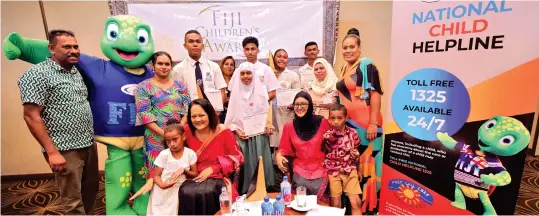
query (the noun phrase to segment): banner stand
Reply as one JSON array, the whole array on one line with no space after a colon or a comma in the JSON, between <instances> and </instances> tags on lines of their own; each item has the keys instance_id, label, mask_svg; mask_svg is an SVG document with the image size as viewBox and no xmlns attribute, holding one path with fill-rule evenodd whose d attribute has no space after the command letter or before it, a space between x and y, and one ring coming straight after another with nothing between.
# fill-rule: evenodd
<instances>
[{"instance_id":1,"label":"banner stand","mask_svg":"<svg viewBox=\"0 0 539 216\"><path fill-rule=\"evenodd\" d=\"M528 146L538 146L529 142L536 139L536 114L538 110L539 78L539 29L530 26L539 26L539 2L491 1L419 1L409 2L393 1L390 84L389 88L391 112L387 114L388 123L385 129L384 151L380 205L380 214L442 214L449 215L492 214L509 215L514 213L519 191Z\"/></svg>"}]
</instances>

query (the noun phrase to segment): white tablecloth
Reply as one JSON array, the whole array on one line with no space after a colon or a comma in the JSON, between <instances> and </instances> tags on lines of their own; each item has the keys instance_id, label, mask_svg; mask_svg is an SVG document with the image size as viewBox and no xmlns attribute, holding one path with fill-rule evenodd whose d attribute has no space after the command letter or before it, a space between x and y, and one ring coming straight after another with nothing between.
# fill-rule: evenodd
<instances>
[{"instance_id":1,"label":"white tablecloth","mask_svg":"<svg viewBox=\"0 0 539 216\"><path fill-rule=\"evenodd\" d=\"M341 209L327 206L322 206L317 204L317 199L316 195L307 196L307 202L311 205L316 205L315 207L308 211L306 215L311 216L311 215L322 216L341 216L345 214L345 208ZM249 216L258 216L262 215L261 205L264 201L257 201L255 202L245 202L245 206L249 211ZM237 216L235 211L236 207L236 203L235 202L232 207L233 212L231 216ZM275 202L275 199L269 198L271 203ZM286 208L291 208L289 204Z\"/></svg>"}]
</instances>

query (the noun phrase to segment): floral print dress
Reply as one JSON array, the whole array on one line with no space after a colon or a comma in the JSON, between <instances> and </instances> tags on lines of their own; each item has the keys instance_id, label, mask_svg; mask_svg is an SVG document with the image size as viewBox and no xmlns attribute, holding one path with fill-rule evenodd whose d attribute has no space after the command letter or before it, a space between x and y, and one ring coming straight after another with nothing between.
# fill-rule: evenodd
<instances>
[{"instance_id":1,"label":"floral print dress","mask_svg":"<svg viewBox=\"0 0 539 216\"><path fill-rule=\"evenodd\" d=\"M173 118L180 121L183 116L187 114L188 107L191 101L189 97L188 91L185 85L179 81L175 80L173 85L169 88L163 89L154 84L148 79L140 83L139 83L135 91L136 107L136 126L143 125L154 122L160 127L163 128L167 120ZM149 179L153 177L155 165L155 160L159 154L164 148L163 139L164 138L154 133L146 127L145 131L143 151L144 149L144 159L145 163L144 167L145 173L145 178Z\"/></svg>"}]
</instances>

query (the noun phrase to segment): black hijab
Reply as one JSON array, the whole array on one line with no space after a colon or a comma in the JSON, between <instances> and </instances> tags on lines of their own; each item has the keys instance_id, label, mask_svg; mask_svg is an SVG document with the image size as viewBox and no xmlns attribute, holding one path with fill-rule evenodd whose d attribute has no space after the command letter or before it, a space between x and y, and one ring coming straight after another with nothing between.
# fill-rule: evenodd
<instances>
[{"instance_id":1,"label":"black hijab","mask_svg":"<svg viewBox=\"0 0 539 216\"><path fill-rule=\"evenodd\" d=\"M293 120L293 124L296 134L299 136L301 140L306 141L310 140L314 136L318 130L321 124L323 116L318 115L314 115L314 107L312 99L308 93L301 91L295 96L294 100L294 104L299 97L306 99L309 103L308 108L306 113L303 117L299 117L296 113Z\"/></svg>"}]
</instances>

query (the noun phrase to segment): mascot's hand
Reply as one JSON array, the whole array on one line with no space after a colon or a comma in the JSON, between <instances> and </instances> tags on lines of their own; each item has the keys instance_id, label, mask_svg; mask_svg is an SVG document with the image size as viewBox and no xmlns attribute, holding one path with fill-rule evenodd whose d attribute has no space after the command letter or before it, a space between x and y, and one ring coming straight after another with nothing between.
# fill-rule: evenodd
<instances>
[{"instance_id":1,"label":"mascot's hand","mask_svg":"<svg viewBox=\"0 0 539 216\"><path fill-rule=\"evenodd\" d=\"M13 32L6 37L3 42L3 48L4 54L8 60L13 60L18 59L32 64L36 64L46 60L47 57L51 56L50 52L48 48L48 41L46 40L27 38L22 37L19 33Z\"/></svg>"},{"instance_id":2,"label":"mascot's hand","mask_svg":"<svg viewBox=\"0 0 539 216\"><path fill-rule=\"evenodd\" d=\"M509 184L510 182L511 184L511 178L510 174L506 171L503 171L497 174L487 174L489 175L484 174L480 175L481 180L485 183L489 185L496 186L504 186Z\"/></svg>"},{"instance_id":3,"label":"mascot's hand","mask_svg":"<svg viewBox=\"0 0 539 216\"><path fill-rule=\"evenodd\" d=\"M153 187L153 179L148 179L150 180L147 180L146 184L142 187L129 199L130 201L135 199L137 197L143 194L145 194L151 191Z\"/></svg>"},{"instance_id":4,"label":"mascot's hand","mask_svg":"<svg viewBox=\"0 0 539 216\"><path fill-rule=\"evenodd\" d=\"M4 39L3 44L3 49L5 57L10 60L14 60L18 59L21 55L21 50L23 46L23 42L22 38L19 33L15 32L11 33Z\"/></svg>"},{"instance_id":5,"label":"mascot's hand","mask_svg":"<svg viewBox=\"0 0 539 216\"><path fill-rule=\"evenodd\" d=\"M437 139L446 147L451 149L455 149L454 148L457 143L454 139L449 136L448 133L444 132L438 132L436 135Z\"/></svg>"}]
</instances>

